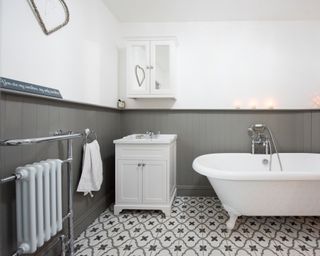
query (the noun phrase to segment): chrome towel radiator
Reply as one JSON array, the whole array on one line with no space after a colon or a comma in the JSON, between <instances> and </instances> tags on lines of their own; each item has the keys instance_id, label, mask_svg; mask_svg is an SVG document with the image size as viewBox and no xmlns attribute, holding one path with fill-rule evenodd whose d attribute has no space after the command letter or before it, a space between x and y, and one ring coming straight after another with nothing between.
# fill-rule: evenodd
<instances>
[{"instance_id":1,"label":"chrome towel radiator","mask_svg":"<svg viewBox=\"0 0 320 256\"><path fill-rule=\"evenodd\" d=\"M43 246L44 242L48 241L59 232L62 230L62 199L61 160L56 159L54 160L49 160L17 168L15 173L22 178L16 180L16 202L17 224L17 235L18 249L24 253L34 253L39 248Z\"/></svg>"},{"instance_id":2,"label":"chrome towel radiator","mask_svg":"<svg viewBox=\"0 0 320 256\"><path fill-rule=\"evenodd\" d=\"M65 235L61 235L58 241L60 241L62 246L62 255L66 255L66 250L70 256L74 255L74 234L73 219L74 215L73 210L73 189L72 166L72 140L78 138L85 136L85 133L74 133L70 132L64 133L62 131L58 131L53 136L40 138L18 139L0 141L0 146L18 146L29 145L46 142L59 141L67 141L67 159L60 162L60 167L63 163L67 165L68 201L68 213L62 218L62 222L68 220L68 237L67 242ZM28 165L25 169L19 169L11 176L0 180L0 184L13 181L17 181L16 191L17 189L17 201L22 200L21 196L26 196L20 191L24 187L19 185L24 182L25 178L34 183L41 181L35 177L36 171L29 177L30 174L26 174L26 169L32 165ZM44 230L43 238L45 241L49 239L61 229L63 224L59 222L60 217L58 215L57 222L51 220L51 223L54 223L54 227L51 226L48 230L45 226L49 224L44 222L43 232ZM38 247L42 246L42 238L35 240L35 235L37 231L33 229L39 225L33 225L31 239L33 239L32 244L31 242L33 248L28 248L28 243L27 246L19 244L19 247L14 255L21 255L27 253L29 249L34 249L34 243ZM23 240L21 234L21 228L24 223L18 223L17 237L18 243ZM17 221L20 222L22 217L18 214L19 209L17 209ZM29 188L31 188L31 193L35 195L34 187L29 184ZM40 168L41 164L46 164L42 162L37 164L34 169ZM57 181L51 177L51 182L55 183ZM50 177L46 180L50 182ZM59 197L59 192L57 192L57 197ZM43 183L47 182L44 178ZM34 219L33 217L33 221L40 221ZM45 192L42 196L46 196ZM58 210L56 214L60 214ZM53 205L50 205L50 210ZM56 198L52 199L56 201ZM60 207L57 204L56 207ZM35 206L33 209L37 209Z\"/></svg>"}]
</instances>

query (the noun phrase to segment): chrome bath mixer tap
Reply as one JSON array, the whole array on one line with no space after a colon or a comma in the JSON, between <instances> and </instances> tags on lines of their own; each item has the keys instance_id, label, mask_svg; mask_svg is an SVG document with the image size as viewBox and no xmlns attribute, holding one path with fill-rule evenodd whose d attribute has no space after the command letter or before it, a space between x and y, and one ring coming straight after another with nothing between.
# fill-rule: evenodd
<instances>
[{"instance_id":1,"label":"chrome bath mixer tap","mask_svg":"<svg viewBox=\"0 0 320 256\"><path fill-rule=\"evenodd\" d=\"M254 154L256 153L256 146L258 145L262 146L265 150L265 154L270 155L269 168L270 172L272 168L272 161L273 147L274 149L276 154L279 162L280 170L283 171L282 163L280 157L275 141L272 131L264 124L252 124L248 129L248 133L251 138L251 153ZM267 132L267 135L264 133Z\"/></svg>"}]
</instances>

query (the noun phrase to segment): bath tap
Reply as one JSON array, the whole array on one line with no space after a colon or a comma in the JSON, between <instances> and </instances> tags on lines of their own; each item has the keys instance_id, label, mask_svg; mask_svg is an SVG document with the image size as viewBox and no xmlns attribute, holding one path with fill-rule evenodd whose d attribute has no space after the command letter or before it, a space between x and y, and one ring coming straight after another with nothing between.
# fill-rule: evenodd
<instances>
[{"instance_id":1,"label":"bath tap","mask_svg":"<svg viewBox=\"0 0 320 256\"><path fill-rule=\"evenodd\" d=\"M273 155L272 149L272 145L275 150L275 152L277 155L278 160L281 171L283 171L282 164L279 153L278 152L274 137L272 131L264 124L252 124L248 129L248 133L251 138L251 148L252 154L256 154L255 149L256 145L262 145L265 149L265 154L270 155L269 168L270 172L272 168L272 153ZM264 135L265 130L267 131L269 136Z\"/></svg>"},{"instance_id":2,"label":"bath tap","mask_svg":"<svg viewBox=\"0 0 320 256\"><path fill-rule=\"evenodd\" d=\"M265 154L268 154L269 150L269 138L266 136L265 135L262 130L256 130L251 127L249 128L248 129L248 133L251 138L251 147L252 154L255 154L256 152L256 145L258 145L262 146L265 150Z\"/></svg>"}]
</instances>

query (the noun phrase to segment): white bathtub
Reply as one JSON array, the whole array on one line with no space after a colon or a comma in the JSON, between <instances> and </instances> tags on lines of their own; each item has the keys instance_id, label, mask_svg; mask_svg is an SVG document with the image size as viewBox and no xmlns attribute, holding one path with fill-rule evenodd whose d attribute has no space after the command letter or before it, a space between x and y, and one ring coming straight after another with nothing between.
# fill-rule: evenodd
<instances>
[{"instance_id":1,"label":"white bathtub","mask_svg":"<svg viewBox=\"0 0 320 256\"><path fill-rule=\"evenodd\" d=\"M283 171L280 171L279 164L276 155L273 155L272 166L272 171L269 171L269 165L262 163L264 159L270 160L268 155L255 155L243 153L225 153L221 154L211 154L200 156L193 161L193 169L199 173L207 177L230 217L227 223L228 230L234 227L237 217L241 215L254 216L320 216L320 154L290 153L281 153L280 157L282 161Z\"/></svg>"}]
</instances>

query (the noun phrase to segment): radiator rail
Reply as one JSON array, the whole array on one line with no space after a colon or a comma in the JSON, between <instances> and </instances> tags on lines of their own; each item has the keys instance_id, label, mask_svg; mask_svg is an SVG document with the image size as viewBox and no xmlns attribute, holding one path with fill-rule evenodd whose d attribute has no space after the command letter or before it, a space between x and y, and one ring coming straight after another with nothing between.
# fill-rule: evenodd
<instances>
[{"instance_id":1,"label":"radiator rail","mask_svg":"<svg viewBox=\"0 0 320 256\"><path fill-rule=\"evenodd\" d=\"M68 255L73 256L74 254L74 228L73 224L74 220L73 207L73 187L72 170L73 152L72 143L73 139L84 137L88 132L88 131L81 133L72 133L71 131L65 132L59 130L52 135L54 136L36 138L20 139L0 140L0 146L22 146L35 144L47 142L60 141L67 141L67 158L61 162L67 165L67 173L68 195L68 212L62 219L63 224L68 219L68 231L67 240L65 235L61 235L53 244L54 245L60 241L62 249L62 256L66 255L66 250L68 253ZM0 179L0 184L6 183L21 179L23 177L18 174L14 174L8 177ZM18 249L12 256L18 256L23 254L23 249ZM65 249L68 248L68 250Z\"/></svg>"}]
</instances>

